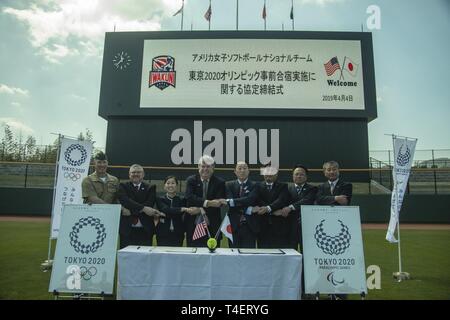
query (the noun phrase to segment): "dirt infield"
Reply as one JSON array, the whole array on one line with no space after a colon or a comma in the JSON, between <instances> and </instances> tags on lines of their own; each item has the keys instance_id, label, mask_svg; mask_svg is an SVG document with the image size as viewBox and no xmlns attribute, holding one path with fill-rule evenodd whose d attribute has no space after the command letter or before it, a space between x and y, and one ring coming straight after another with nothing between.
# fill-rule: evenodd
<instances>
[{"instance_id":1,"label":"dirt infield","mask_svg":"<svg viewBox=\"0 0 450 320\"><path fill-rule=\"evenodd\" d=\"M8 221L11 222L43 222L50 223L50 217L46 216L10 216L0 216L0 222ZM401 224L401 229L404 230L450 230L450 224ZM373 230L387 230L388 224L386 223L367 223L362 225L362 229Z\"/></svg>"}]
</instances>

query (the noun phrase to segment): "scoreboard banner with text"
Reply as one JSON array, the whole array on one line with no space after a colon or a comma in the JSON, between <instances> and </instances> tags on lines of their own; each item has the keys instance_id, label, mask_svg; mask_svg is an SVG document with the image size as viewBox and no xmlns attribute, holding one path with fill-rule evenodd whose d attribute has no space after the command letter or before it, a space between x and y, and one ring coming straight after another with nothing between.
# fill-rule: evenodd
<instances>
[{"instance_id":1,"label":"scoreboard banner with text","mask_svg":"<svg viewBox=\"0 0 450 320\"><path fill-rule=\"evenodd\" d=\"M155 39L144 41L140 104L140 108L214 108L337 109L364 110L363 73L360 42L348 40L273 39L188 39L166 40Z\"/></svg>"},{"instance_id":2,"label":"scoreboard banner with text","mask_svg":"<svg viewBox=\"0 0 450 320\"><path fill-rule=\"evenodd\" d=\"M207 31L184 32L106 32L102 72L99 113L103 118L129 116L216 116L220 117L235 116L237 108L241 117L310 117L376 119L376 97L372 37L369 32L313 32Z\"/></svg>"}]
</instances>

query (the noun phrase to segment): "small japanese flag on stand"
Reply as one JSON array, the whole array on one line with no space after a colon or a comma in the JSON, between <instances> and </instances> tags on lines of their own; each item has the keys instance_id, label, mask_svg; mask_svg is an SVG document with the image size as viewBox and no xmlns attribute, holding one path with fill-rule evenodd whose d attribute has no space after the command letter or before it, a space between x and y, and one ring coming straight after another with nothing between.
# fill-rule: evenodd
<instances>
[{"instance_id":1,"label":"small japanese flag on stand","mask_svg":"<svg viewBox=\"0 0 450 320\"><path fill-rule=\"evenodd\" d=\"M227 213L224 218L222 222L220 230L232 243L233 241L232 229L231 224Z\"/></svg>"}]
</instances>

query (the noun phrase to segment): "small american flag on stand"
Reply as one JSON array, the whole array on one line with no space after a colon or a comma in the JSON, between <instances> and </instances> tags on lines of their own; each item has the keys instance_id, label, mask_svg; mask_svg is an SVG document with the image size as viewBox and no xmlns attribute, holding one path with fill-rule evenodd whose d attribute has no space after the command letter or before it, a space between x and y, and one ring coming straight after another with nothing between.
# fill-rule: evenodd
<instances>
[{"instance_id":1,"label":"small american flag on stand","mask_svg":"<svg viewBox=\"0 0 450 320\"><path fill-rule=\"evenodd\" d=\"M324 65L326 72L327 76L331 76L335 71L340 69L340 66L337 57L333 57L325 64Z\"/></svg>"},{"instance_id":2,"label":"small american flag on stand","mask_svg":"<svg viewBox=\"0 0 450 320\"><path fill-rule=\"evenodd\" d=\"M196 224L193 235L192 239L195 240L196 240L205 236L206 236L206 233L207 225L205 220L202 216L202 221Z\"/></svg>"}]
</instances>

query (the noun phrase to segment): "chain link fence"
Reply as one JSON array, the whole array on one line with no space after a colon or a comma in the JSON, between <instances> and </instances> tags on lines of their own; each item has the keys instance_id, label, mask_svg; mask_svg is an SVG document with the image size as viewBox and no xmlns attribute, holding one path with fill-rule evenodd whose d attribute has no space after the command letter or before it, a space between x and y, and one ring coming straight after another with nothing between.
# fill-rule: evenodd
<instances>
[{"instance_id":1,"label":"chain link fence","mask_svg":"<svg viewBox=\"0 0 450 320\"><path fill-rule=\"evenodd\" d=\"M55 163L0 162L0 187L47 188L53 188L55 179ZM353 169L341 168L341 178L353 183L354 194L389 194L393 188L392 167L387 163L371 157L370 162L370 168L364 169ZM450 166L429 168L416 167L412 169L407 190L407 194L450 194ZM169 175L175 175L179 180L179 191L184 193L185 185L184 181L187 177L197 172L196 167L156 167L144 166L147 181L157 185L158 192L163 192L163 179ZM109 166L108 172L116 176L122 181L128 180L128 166ZM325 179L322 173L322 169L310 169L309 182L315 185L322 183ZM222 168L218 166L215 171L217 175L227 180L235 179L233 168ZM292 170L281 168L279 174L279 181L292 182ZM257 181L263 181L258 168L252 168L250 179ZM94 171L92 166L90 172Z\"/></svg>"}]
</instances>

